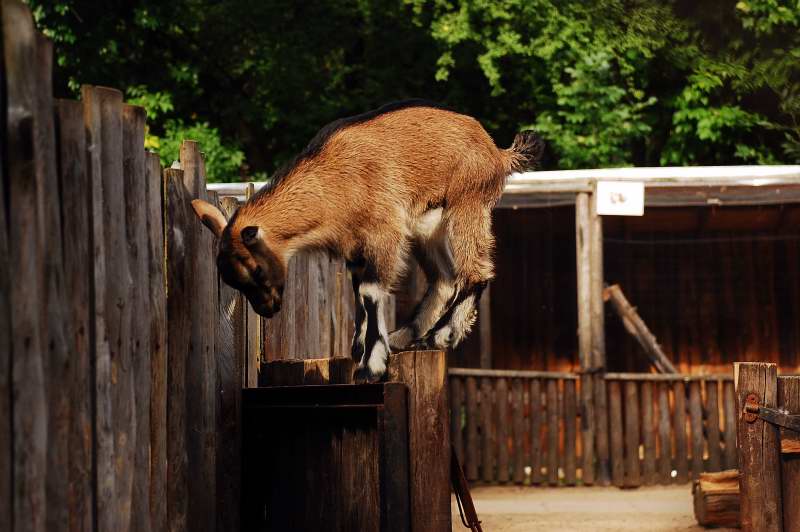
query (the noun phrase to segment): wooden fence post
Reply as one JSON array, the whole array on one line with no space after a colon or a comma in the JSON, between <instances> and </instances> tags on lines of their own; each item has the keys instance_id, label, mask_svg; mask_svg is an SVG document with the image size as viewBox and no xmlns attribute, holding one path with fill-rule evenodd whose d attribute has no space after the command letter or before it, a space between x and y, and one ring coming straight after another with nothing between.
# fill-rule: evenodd
<instances>
[{"instance_id":1,"label":"wooden fence post","mask_svg":"<svg viewBox=\"0 0 800 532\"><path fill-rule=\"evenodd\" d=\"M151 361L150 408L150 499L151 525L153 532L166 532L168 506L167 499L167 390L168 368L167 307L163 211L165 204L163 177L158 154L148 153L146 159L146 174L145 178L146 200L148 286L150 303L149 345Z\"/></svg>"},{"instance_id":2,"label":"wooden fence post","mask_svg":"<svg viewBox=\"0 0 800 532\"><path fill-rule=\"evenodd\" d=\"M776 408L777 402L777 365L769 363L735 363L734 373L737 377L737 401L736 410L738 414L737 430L740 468L741 522L743 532L779 532L783 531L781 497L780 452L780 441L778 428L757 417L750 422L743 413L744 405L751 394L760 406Z\"/></svg>"},{"instance_id":3,"label":"wooden fence post","mask_svg":"<svg viewBox=\"0 0 800 532\"><path fill-rule=\"evenodd\" d=\"M147 195L145 172L144 131L146 114L144 108L126 105L122 108L123 148L123 168L125 203L126 235L131 276L135 289L131 291L131 324L129 341L132 361L135 433L131 435L131 445L134 449L133 480L131 506L131 529L135 531L150 530L150 416L151 396L150 308L147 223L146 217Z\"/></svg>"},{"instance_id":4,"label":"wooden fence post","mask_svg":"<svg viewBox=\"0 0 800 532\"><path fill-rule=\"evenodd\" d=\"M412 515L412 532L442 532L451 530L450 481L450 445L447 388L447 370L445 353L440 351L402 352L391 357L389 363L389 380L402 382L409 386L408 418L409 422L409 444L411 480L411 492L410 503Z\"/></svg>"},{"instance_id":5,"label":"wooden fence post","mask_svg":"<svg viewBox=\"0 0 800 532\"><path fill-rule=\"evenodd\" d=\"M795 445L792 449L787 448L790 434L785 434L786 438L782 443L781 466L782 492L783 522L785 531L800 530L800 448L796 447L798 434L792 434ZM783 376L778 378L778 406L794 415L800 414L800 376Z\"/></svg>"}]
</instances>

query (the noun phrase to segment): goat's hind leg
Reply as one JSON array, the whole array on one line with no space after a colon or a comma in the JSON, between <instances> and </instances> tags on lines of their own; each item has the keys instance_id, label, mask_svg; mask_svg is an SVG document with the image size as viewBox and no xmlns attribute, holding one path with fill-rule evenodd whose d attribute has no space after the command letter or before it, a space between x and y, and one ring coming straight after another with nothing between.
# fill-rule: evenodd
<instances>
[{"instance_id":1,"label":"goat's hind leg","mask_svg":"<svg viewBox=\"0 0 800 532\"><path fill-rule=\"evenodd\" d=\"M354 379L356 383L375 382L385 378L390 350L387 330L385 320L385 308L388 292L377 283L357 281L354 275L354 292L356 303L356 319L352 350L352 356L357 364Z\"/></svg>"}]
</instances>

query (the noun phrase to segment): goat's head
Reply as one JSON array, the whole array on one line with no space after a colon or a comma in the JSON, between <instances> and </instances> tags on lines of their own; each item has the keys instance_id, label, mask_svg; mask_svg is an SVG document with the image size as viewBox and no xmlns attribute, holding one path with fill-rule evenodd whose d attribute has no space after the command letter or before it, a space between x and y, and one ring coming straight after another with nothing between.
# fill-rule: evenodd
<instances>
[{"instance_id":1,"label":"goat's head","mask_svg":"<svg viewBox=\"0 0 800 532\"><path fill-rule=\"evenodd\" d=\"M219 250L217 258L217 264L220 275L225 283L243 293L257 313L267 318L271 317L280 310L286 275L286 266L282 258L268 244L262 229L256 225L246 225L234 217L231 223L227 221L221 211L214 206L204 201L196 199L192 201L192 207L204 225L210 229L219 240Z\"/></svg>"}]
</instances>

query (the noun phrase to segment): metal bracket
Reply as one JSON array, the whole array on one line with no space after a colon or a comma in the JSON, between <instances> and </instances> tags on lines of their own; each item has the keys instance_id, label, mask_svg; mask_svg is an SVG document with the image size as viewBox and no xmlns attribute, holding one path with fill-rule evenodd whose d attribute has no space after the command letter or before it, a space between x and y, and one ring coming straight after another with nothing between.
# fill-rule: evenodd
<instances>
[{"instance_id":1,"label":"metal bracket","mask_svg":"<svg viewBox=\"0 0 800 532\"><path fill-rule=\"evenodd\" d=\"M743 409L743 416L745 421L749 423L753 423L759 418L771 424L796 432L800 433L800 415L795 415L773 408L760 406L758 402L758 397L754 394L749 394L746 399Z\"/></svg>"}]
</instances>

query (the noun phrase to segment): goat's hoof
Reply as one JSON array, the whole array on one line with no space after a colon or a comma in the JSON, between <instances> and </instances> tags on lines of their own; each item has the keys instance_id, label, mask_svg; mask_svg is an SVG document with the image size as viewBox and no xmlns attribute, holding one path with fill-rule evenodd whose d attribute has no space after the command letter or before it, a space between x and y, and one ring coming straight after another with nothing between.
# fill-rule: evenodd
<instances>
[{"instance_id":1,"label":"goat's hoof","mask_svg":"<svg viewBox=\"0 0 800 532\"><path fill-rule=\"evenodd\" d=\"M369 367L358 367L354 373L353 380L355 384L369 384L381 382L386 380L386 371L382 374L375 374L370 371Z\"/></svg>"}]
</instances>

